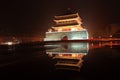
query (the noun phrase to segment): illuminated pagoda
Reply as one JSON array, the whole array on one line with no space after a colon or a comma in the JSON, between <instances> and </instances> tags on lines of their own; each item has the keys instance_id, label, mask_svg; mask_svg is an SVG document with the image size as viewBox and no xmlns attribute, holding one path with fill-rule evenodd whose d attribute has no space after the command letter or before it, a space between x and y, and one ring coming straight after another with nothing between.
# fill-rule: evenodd
<instances>
[{"instance_id":1,"label":"illuminated pagoda","mask_svg":"<svg viewBox=\"0 0 120 80\"><path fill-rule=\"evenodd\" d=\"M71 13L73 14L70 13L68 14L57 16L55 16L54 19L55 24L52 28L51 26L51 29L48 29L48 33L47 31L45 35L44 41L52 41L67 40L77 40L88 39L88 34L87 30L83 27L82 26L82 22L80 17L78 13Z\"/></svg>"}]
</instances>

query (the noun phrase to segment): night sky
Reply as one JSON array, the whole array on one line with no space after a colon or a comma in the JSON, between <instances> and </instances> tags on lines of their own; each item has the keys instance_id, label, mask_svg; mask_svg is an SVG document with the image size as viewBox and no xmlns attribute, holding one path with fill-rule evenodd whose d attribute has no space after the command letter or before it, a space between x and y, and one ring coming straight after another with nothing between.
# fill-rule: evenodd
<instances>
[{"instance_id":1,"label":"night sky","mask_svg":"<svg viewBox=\"0 0 120 80\"><path fill-rule=\"evenodd\" d=\"M64 14L67 10L69 8L73 11L77 11L80 15L83 21L83 25L90 31L92 31L92 32L97 30L100 32L107 26L110 24L119 23L120 23L120 2L116 0L2 0L4 1L0 1L0 36L35 36L44 37L45 32L52 26L52 22L53 18L55 15Z\"/></svg>"}]
</instances>

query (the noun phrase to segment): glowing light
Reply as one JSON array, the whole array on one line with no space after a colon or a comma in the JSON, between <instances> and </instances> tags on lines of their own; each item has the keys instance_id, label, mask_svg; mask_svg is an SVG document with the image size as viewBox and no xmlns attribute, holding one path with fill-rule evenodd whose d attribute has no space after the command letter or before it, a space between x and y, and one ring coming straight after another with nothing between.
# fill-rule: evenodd
<instances>
[{"instance_id":1,"label":"glowing light","mask_svg":"<svg viewBox=\"0 0 120 80\"><path fill-rule=\"evenodd\" d=\"M77 57L77 54L72 54L72 57Z\"/></svg>"},{"instance_id":2,"label":"glowing light","mask_svg":"<svg viewBox=\"0 0 120 80\"><path fill-rule=\"evenodd\" d=\"M71 28L71 31L76 31L78 29L74 28Z\"/></svg>"},{"instance_id":3,"label":"glowing light","mask_svg":"<svg viewBox=\"0 0 120 80\"><path fill-rule=\"evenodd\" d=\"M13 42L7 42L7 45L13 45Z\"/></svg>"},{"instance_id":4,"label":"glowing light","mask_svg":"<svg viewBox=\"0 0 120 80\"><path fill-rule=\"evenodd\" d=\"M60 54L58 55L61 57L64 55Z\"/></svg>"},{"instance_id":5,"label":"glowing light","mask_svg":"<svg viewBox=\"0 0 120 80\"><path fill-rule=\"evenodd\" d=\"M21 43L19 41L17 42L8 41L6 42L1 42L2 45L15 45Z\"/></svg>"}]
</instances>

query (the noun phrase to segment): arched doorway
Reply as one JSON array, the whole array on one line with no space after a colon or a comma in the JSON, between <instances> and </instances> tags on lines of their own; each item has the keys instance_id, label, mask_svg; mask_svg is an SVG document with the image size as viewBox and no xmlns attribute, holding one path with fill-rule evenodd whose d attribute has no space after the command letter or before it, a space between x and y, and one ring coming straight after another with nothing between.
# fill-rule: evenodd
<instances>
[{"instance_id":1,"label":"arched doorway","mask_svg":"<svg viewBox=\"0 0 120 80\"><path fill-rule=\"evenodd\" d=\"M67 36L63 36L65 37L61 38L61 40L68 40L68 37Z\"/></svg>"}]
</instances>

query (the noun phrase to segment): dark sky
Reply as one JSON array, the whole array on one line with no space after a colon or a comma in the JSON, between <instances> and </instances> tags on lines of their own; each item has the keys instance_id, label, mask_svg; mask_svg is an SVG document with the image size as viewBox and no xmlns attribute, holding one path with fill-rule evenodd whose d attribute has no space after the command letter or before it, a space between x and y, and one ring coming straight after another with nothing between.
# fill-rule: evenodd
<instances>
[{"instance_id":1,"label":"dark sky","mask_svg":"<svg viewBox=\"0 0 120 80\"><path fill-rule=\"evenodd\" d=\"M61 14L66 12L68 8L71 8L71 10L76 11L81 15L79 16L83 19L83 23L86 27L88 29L91 31L101 30L106 26L110 24L116 23L120 23L120 4L119 0L2 0L4 1L0 1L0 36L39 36L44 36L45 31L52 26L52 21L54 16L57 15Z\"/></svg>"}]
</instances>

